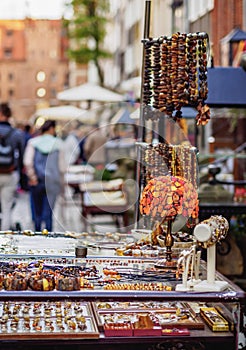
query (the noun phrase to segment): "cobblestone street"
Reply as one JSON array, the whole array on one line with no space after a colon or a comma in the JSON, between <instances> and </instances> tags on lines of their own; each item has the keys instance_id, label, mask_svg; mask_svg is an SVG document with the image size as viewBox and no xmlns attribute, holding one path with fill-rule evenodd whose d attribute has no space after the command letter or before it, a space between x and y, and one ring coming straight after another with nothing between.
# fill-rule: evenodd
<instances>
[{"instance_id":1,"label":"cobblestone street","mask_svg":"<svg viewBox=\"0 0 246 350\"><path fill-rule=\"evenodd\" d=\"M58 232L72 231L75 232L82 232L84 229L82 220L81 215L81 207L80 198L79 194L74 197L68 195L66 200L62 200L61 196L57 201L54 213L53 231ZM32 220L30 204L30 196L28 192L19 191L21 192L17 192L12 214L12 225L14 230L19 224L22 230L28 229L33 230L34 228ZM113 219L107 215L103 216L97 217L91 221L90 230L95 230L99 232L115 231L116 227L113 222L109 222Z\"/></svg>"}]
</instances>

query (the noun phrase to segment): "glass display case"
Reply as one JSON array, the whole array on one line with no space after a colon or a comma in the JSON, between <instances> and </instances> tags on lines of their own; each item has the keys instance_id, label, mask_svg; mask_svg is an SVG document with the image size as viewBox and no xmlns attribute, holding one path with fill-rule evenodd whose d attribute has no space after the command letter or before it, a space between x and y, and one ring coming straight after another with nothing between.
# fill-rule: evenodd
<instances>
[{"instance_id":1,"label":"glass display case","mask_svg":"<svg viewBox=\"0 0 246 350\"><path fill-rule=\"evenodd\" d=\"M0 301L0 349L33 349L56 348L91 349L97 348L108 349L130 348L153 349L214 349L220 345L225 349L243 349L245 339L243 334L245 325L245 292L216 271L216 281L227 281L227 288L219 292L176 291L175 287L182 280L177 268L162 266L160 257L152 257L118 256L116 247L132 240L130 235L108 234L107 243L105 239L93 246L87 237L87 257L76 257L75 249L82 241L62 233L54 234L28 236L22 233L0 235L2 249L0 259L0 278L1 282ZM23 238L29 245L29 252L19 253ZM199 274L201 278L206 274L206 264L202 260ZM39 242L38 252L37 249L37 238ZM12 251L8 248L10 243Z\"/></svg>"}]
</instances>

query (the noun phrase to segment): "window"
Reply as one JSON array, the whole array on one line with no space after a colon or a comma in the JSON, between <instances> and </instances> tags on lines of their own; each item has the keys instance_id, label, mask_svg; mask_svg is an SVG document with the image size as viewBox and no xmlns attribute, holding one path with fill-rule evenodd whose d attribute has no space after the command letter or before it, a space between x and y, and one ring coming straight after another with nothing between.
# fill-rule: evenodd
<instances>
[{"instance_id":1,"label":"window","mask_svg":"<svg viewBox=\"0 0 246 350\"><path fill-rule=\"evenodd\" d=\"M10 48L5 48L4 51L4 57L7 58L11 58L12 56L12 49Z\"/></svg>"},{"instance_id":2,"label":"window","mask_svg":"<svg viewBox=\"0 0 246 350\"><path fill-rule=\"evenodd\" d=\"M14 90L13 89L9 89L8 93L9 97L13 97L14 95Z\"/></svg>"},{"instance_id":3,"label":"window","mask_svg":"<svg viewBox=\"0 0 246 350\"><path fill-rule=\"evenodd\" d=\"M6 32L7 37L8 36L12 36L13 34L13 30L11 29L7 29Z\"/></svg>"},{"instance_id":4,"label":"window","mask_svg":"<svg viewBox=\"0 0 246 350\"><path fill-rule=\"evenodd\" d=\"M15 78L14 77L13 73L8 73L8 80L11 81Z\"/></svg>"},{"instance_id":5,"label":"window","mask_svg":"<svg viewBox=\"0 0 246 350\"><path fill-rule=\"evenodd\" d=\"M56 81L57 77L57 76L56 72L51 72L51 81L54 82Z\"/></svg>"},{"instance_id":6,"label":"window","mask_svg":"<svg viewBox=\"0 0 246 350\"><path fill-rule=\"evenodd\" d=\"M131 45L135 42L138 37L139 29L139 22L135 23L128 31L128 44Z\"/></svg>"},{"instance_id":7,"label":"window","mask_svg":"<svg viewBox=\"0 0 246 350\"><path fill-rule=\"evenodd\" d=\"M54 48L53 50L50 50L49 53L49 57L53 59L57 58L57 52Z\"/></svg>"},{"instance_id":8,"label":"window","mask_svg":"<svg viewBox=\"0 0 246 350\"><path fill-rule=\"evenodd\" d=\"M56 98L56 93L57 95L56 89L53 88L50 90L51 98Z\"/></svg>"}]
</instances>

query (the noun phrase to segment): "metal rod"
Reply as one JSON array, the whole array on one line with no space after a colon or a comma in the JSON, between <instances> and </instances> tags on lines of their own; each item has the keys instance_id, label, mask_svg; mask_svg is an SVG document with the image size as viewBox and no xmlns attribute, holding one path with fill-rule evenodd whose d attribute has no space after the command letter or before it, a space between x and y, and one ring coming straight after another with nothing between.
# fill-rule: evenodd
<instances>
[{"instance_id":1,"label":"metal rod","mask_svg":"<svg viewBox=\"0 0 246 350\"><path fill-rule=\"evenodd\" d=\"M145 58L145 45L143 45L142 62L141 82L141 86L140 105L140 123L139 128L138 141L144 141L145 135L145 126L144 119L143 114L144 116L143 109L143 94L144 78ZM150 27L151 4L151 0L146 0L145 5L145 11L144 30L144 39L149 39Z\"/></svg>"},{"instance_id":2,"label":"metal rod","mask_svg":"<svg viewBox=\"0 0 246 350\"><path fill-rule=\"evenodd\" d=\"M143 80L144 78L145 56L145 45L143 44L142 62L141 81L140 107L140 115L138 131L138 142L145 142L145 125L144 117L143 94L143 88L144 84ZM139 202L141 193L142 177L142 150L141 146L137 146L137 150L136 181L139 187L138 198L136 198L135 213L135 228L139 227L138 226L140 216L139 207ZM151 5L151 0L145 0L145 9L144 32L144 39L149 39L150 27Z\"/></svg>"}]
</instances>

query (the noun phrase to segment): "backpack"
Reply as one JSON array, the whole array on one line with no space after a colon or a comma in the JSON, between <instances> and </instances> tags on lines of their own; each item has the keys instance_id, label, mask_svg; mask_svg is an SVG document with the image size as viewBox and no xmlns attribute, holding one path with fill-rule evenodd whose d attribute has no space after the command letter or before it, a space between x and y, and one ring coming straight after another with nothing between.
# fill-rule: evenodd
<instances>
[{"instance_id":1,"label":"backpack","mask_svg":"<svg viewBox=\"0 0 246 350\"><path fill-rule=\"evenodd\" d=\"M15 151L13 145L8 142L7 141L7 140L12 133L14 129L12 127L9 132L5 135L0 135L0 173L10 173L14 170L15 166Z\"/></svg>"},{"instance_id":2,"label":"backpack","mask_svg":"<svg viewBox=\"0 0 246 350\"><path fill-rule=\"evenodd\" d=\"M55 186L57 186L56 187L61 185L61 176L59 168L59 150L56 150L49 153L43 153L35 147L34 162L34 169L39 182L40 183L45 184L46 187L51 188Z\"/></svg>"}]
</instances>

